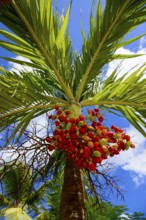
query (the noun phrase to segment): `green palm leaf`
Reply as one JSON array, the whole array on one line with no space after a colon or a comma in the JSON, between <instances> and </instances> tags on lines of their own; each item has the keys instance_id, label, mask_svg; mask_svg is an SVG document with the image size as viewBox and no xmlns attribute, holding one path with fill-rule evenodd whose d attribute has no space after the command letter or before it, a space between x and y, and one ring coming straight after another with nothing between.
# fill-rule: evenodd
<instances>
[{"instance_id":1,"label":"green palm leaf","mask_svg":"<svg viewBox=\"0 0 146 220\"><path fill-rule=\"evenodd\" d=\"M39 185L39 188L36 184L40 176L38 172L33 173L33 170L27 167L27 165L19 161L17 161L17 163L12 165L12 164L5 165L1 170L0 173L2 177L2 184L3 194L0 194L0 206L2 209L0 213L1 214L5 216L9 219L13 218L14 215L17 214L25 218L26 216L25 212L22 209L29 210L34 211L37 213L41 213L40 212L39 208L42 208L41 201L43 197L44 200L46 196L46 192L50 192L54 184L53 180L48 180L43 183L42 181ZM46 178L47 174L43 177Z\"/></svg>"},{"instance_id":2,"label":"green palm leaf","mask_svg":"<svg viewBox=\"0 0 146 220\"><path fill-rule=\"evenodd\" d=\"M31 220L31 218L20 208L10 208L6 210L4 214L6 220L21 220L19 219L24 220Z\"/></svg>"},{"instance_id":3,"label":"green palm leaf","mask_svg":"<svg viewBox=\"0 0 146 220\"><path fill-rule=\"evenodd\" d=\"M21 204L21 202L25 201L28 196L30 190L31 184L31 180L32 172L22 163L18 163L12 166L10 165L4 167L3 173L5 171L6 173L2 180L4 187L5 196L9 199L15 203L16 200L17 204ZM11 180L10 178L11 176Z\"/></svg>"},{"instance_id":4,"label":"green palm leaf","mask_svg":"<svg viewBox=\"0 0 146 220\"><path fill-rule=\"evenodd\" d=\"M5 196L1 194L0 195L0 208L3 209L7 207L11 207L13 205L12 201ZM0 213L1 215L1 211Z\"/></svg>"},{"instance_id":5,"label":"green palm leaf","mask_svg":"<svg viewBox=\"0 0 146 220\"><path fill-rule=\"evenodd\" d=\"M90 19L90 29L87 39L82 31L83 39L82 54L74 54L71 50L71 44L67 30L71 6L71 3L64 17L54 13L52 7L52 1L44 0L20 0L15 1L11 4L0 8L0 21L10 29L10 31L0 29L0 33L8 40L1 40L0 45L8 50L29 59L26 61L21 61L17 59L9 58L4 59L34 68L31 72L22 71L18 74L14 72L10 71L1 70L0 81L0 113L1 125L0 132L8 126L16 122L18 124L15 130L12 134L11 139L19 131L20 133L19 138L29 124L30 120L52 109L57 104L65 108L76 100L79 105L80 100L82 106L93 104L103 106L109 109L115 109L123 113L132 124L140 131L144 134L143 126L145 126L144 120L145 116L145 81L140 80L144 72L143 68L141 73L134 74L126 80L121 79L122 83L114 78L116 76L111 77L102 83L102 68L109 62L114 59L121 59L133 57L134 55L115 54L117 48L124 46L140 38L142 35L127 40L123 40L125 35L138 25L146 21L145 13L146 7L144 0L138 0L116 1L106 0L106 5L103 11L100 0L98 4L95 17L91 12ZM61 18L59 23L59 17Z\"/></svg>"},{"instance_id":6,"label":"green palm leaf","mask_svg":"<svg viewBox=\"0 0 146 220\"><path fill-rule=\"evenodd\" d=\"M7 7L0 7L0 21L4 23L14 34L8 32L3 30L2 29L0 33L12 41L10 42L0 41L0 46L1 46L14 53L18 54L27 58L38 68L43 69L47 69L52 77L56 79L67 96L68 100L73 98L71 90L68 84L67 78L65 77L71 69L72 57L70 40L66 32L66 28L68 23L70 11L70 6L64 19L60 24L58 18L58 14L55 15L52 9L52 1L41 0L37 1L33 0L31 1L27 0L21 0L19 1L13 2L13 4ZM26 64L29 65L29 63Z\"/></svg>"},{"instance_id":7,"label":"green palm leaf","mask_svg":"<svg viewBox=\"0 0 146 220\"><path fill-rule=\"evenodd\" d=\"M81 56L76 55L76 67L78 75L76 78L76 84L78 85L78 89L76 92L76 100L79 101L84 93L87 89L88 83L101 73L101 70L105 64L116 58L127 58L127 55L113 55L117 48L118 48L134 41L141 37L141 36L131 39L122 42L124 36L138 25L146 21L145 13L146 9L146 5L144 1L140 0L141 1L134 0L120 1L114 2L116 1L106 0L106 6L103 12L101 2L102 1L98 1L98 6L96 11L96 15L95 19L92 12L91 14L90 19L90 29L87 40L83 32L83 40L84 42L82 48L82 52Z\"/></svg>"},{"instance_id":8,"label":"green palm leaf","mask_svg":"<svg viewBox=\"0 0 146 220\"><path fill-rule=\"evenodd\" d=\"M107 108L116 110L122 112L125 117L129 120L131 124L145 136L146 136L146 133L144 128L146 128L145 117L146 119L145 111L146 113L146 78L144 78L146 68L142 65L141 67L137 69L127 77L125 76L129 73L127 73L123 76L122 76L118 79L116 78L117 74L117 70L114 70L112 74L104 81L100 89L101 90L97 92L97 94L93 96L90 100L85 100L81 102L82 106L91 105L98 105L103 106Z\"/></svg>"},{"instance_id":9,"label":"green palm leaf","mask_svg":"<svg viewBox=\"0 0 146 220\"><path fill-rule=\"evenodd\" d=\"M35 71L30 73L31 72L19 72L19 75L14 72L10 72L2 70L2 74L0 76L0 94L1 92L0 101L0 108L1 130L5 129L8 126L17 121L22 121L18 125L15 131L12 136L20 129L20 136L26 128L29 123L32 119L40 114L44 113L51 109L58 103L63 106L67 105L67 102L62 99L57 97L57 91L61 93L59 86L57 84L52 87L51 80L49 77L47 79L46 75Z\"/></svg>"}]
</instances>

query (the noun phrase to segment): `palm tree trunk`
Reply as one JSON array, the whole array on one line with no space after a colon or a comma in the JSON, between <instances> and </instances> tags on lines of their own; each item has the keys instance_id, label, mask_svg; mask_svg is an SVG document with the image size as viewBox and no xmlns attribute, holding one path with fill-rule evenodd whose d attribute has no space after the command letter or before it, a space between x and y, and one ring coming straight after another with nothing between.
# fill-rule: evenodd
<instances>
[{"instance_id":1,"label":"palm tree trunk","mask_svg":"<svg viewBox=\"0 0 146 220\"><path fill-rule=\"evenodd\" d=\"M77 168L76 167L74 161L70 160L67 159L66 162L64 172L64 181L62 189L61 197L60 212L60 220L86 220L86 216L85 199L84 183L83 178L83 172L81 169Z\"/></svg>"}]
</instances>

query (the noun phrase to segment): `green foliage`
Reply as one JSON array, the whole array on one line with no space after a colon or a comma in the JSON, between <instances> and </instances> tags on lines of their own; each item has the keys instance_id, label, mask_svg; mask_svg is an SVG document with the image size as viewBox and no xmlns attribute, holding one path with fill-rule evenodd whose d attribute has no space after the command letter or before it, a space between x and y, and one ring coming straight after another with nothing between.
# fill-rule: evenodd
<instances>
[{"instance_id":1,"label":"green foliage","mask_svg":"<svg viewBox=\"0 0 146 220\"><path fill-rule=\"evenodd\" d=\"M95 199L95 198L88 197L87 202L86 200L87 214L87 220L119 220L123 219L140 220L146 220L145 214L140 212L135 212L132 214L128 214L128 209L126 206L118 205L113 205L109 202L105 203L106 202L102 202L99 206L97 203ZM128 217L120 217L124 214L124 215Z\"/></svg>"},{"instance_id":2,"label":"green foliage","mask_svg":"<svg viewBox=\"0 0 146 220\"><path fill-rule=\"evenodd\" d=\"M10 208L6 210L4 215L6 220L20 220L18 219L25 220L31 220L31 218L20 208Z\"/></svg>"},{"instance_id":3,"label":"green foliage","mask_svg":"<svg viewBox=\"0 0 146 220\"><path fill-rule=\"evenodd\" d=\"M2 169L0 170L0 174L2 177L1 185L1 189L2 193L0 195L0 207L1 209L0 214L6 216L7 216L7 218L11 220L16 214L16 213L21 216L22 214L22 219L30 219L26 214L24 211L26 210L26 211L30 210L38 213L41 206L41 201L44 196L46 191L50 189L48 188L52 185L52 181L47 181L40 186L36 188L36 181L39 176L39 174L33 174L31 169L25 164L21 162L17 162L16 164L12 165L10 164L6 166Z\"/></svg>"},{"instance_id":4,"label":"green foliage","mask_svg":"<svg viewBox=\"0 0 146 220\"><path fill-rule=\"evenodd\" d=\"M133 220L146 220L146 218L144 214L144 213L139 212L135 212L131 215L129 215L127 216Z\"/></svg>"},{"instance_id":5,"label":"green foliage","mask_svg":"<svg viewBox=\"0 0 146 220\"><path fill-rule=\"evenodd\" d=\"M114 55L114 53L119 47L124 46L130 43L139 38L130 39L127 41L123 40L124 36L128 33L138 25L146 21L145 13L146 7L145 2L141 0L139 1L134 0L132 1L129 0L125 1L117 1L107 0L106 5L104 11L102 8L101 1L99 0L96 11L96 17L91 11L90 20L90 28L87 39L83 31L83 38L82 55L76 55L76 67L78 75L76 79L76 83L78 84L78 89L76 93L76 97L78 101L82 98L84 98L84 93L86 93L89 83L91 87L97 76L101 74L102 68L113 59L118 59L122 58L123 59L127 58L127 56L122 54L122 56L119 54Z\"/></svg>"},{"instance_id":6,"label":"green foliage","mask_svg":"<svg viewBox=\"0 0 146 220\"><path fill-rule=\"evenodd\" d=\"M90 205L88 206L87 204L87 217L88 215L87 219L90 220L94 219L97 220L109 220L120 219L119 216L124 213L128 210L125 206L115 206L110 203L104 203L99 206L97 204L95 205Z\"/></svg>"},{"instance_id":7,"label":"green foliage","mask_svg":"<svg viewBox=\"0 0 146 220\"><path fill-rule=\"evenodd\" d=\"M146 68L143 66L140 67L135 70L128 76L128 72L119 78L117 78L117 73L116 68L113 72L107 79L103 80L103 81L95 95L90 100L85 100L80 103L85 106L88 105L100 105L110 109L114 109L122 113L136 129L140 132L145 136L146 136L145 129L143 128L146 128L145 119L146 96L146 78L144 78Z\"/></svg>"},{"instance_id":8,"label":"green foliage","mask_svg":"<svg viewBox=\"0 0 146 220\"><path fill-rule=\"evenodd\" d=\"M32 119L54 108L56 103L60 106L67 108L72 103L77 103L82 106L93 105L97 105L102 108L113 109L123 113L124 116L145 136L143 127L146 109L145 90L145 79L141 79L145 70L144 66L140 68L125 80L122 78L122 83L114 77L117 75L117 68L109 79L104 80L102 72L104 66L114 59L124 59L132 56L120 54L114 54L117 49L139 39L142 35L124 41L124 36L146 20L145 14L146 10L146 3L142 0L133 0L121 1L107 0L104 10L99 0L94 14L92 10L90 17L90 28L87 38L82 30L83 40L81 55L72 51L71 42L69 37L68 24L71 7L71 2L65 15L59 15L58 11L54 12L52 6L52 1L46 0L21 0L13 2L7 6L0 7L0 22L7 26L8 30L0 29L0 34L6 38L0 40L0 46L10 51L27 59L23 61L6 57L2 58L28 67L32 67L33 71L19 71L19 75L14 71L7 71L1 68L0 81L0 118L1 122L0 131L12 124L18 122L18 125L11 137L12 138L20 131L17 141L21 136L31 120Z\"/></svg>"}]
</instances>

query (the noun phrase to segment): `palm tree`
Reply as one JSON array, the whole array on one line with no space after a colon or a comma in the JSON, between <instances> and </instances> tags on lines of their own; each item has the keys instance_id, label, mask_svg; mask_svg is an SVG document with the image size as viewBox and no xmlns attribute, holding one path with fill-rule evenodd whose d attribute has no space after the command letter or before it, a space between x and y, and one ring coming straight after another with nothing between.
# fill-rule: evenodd
<instances>
[{"instance_id":1,"label":"palm tree","mask_svg":"<svg viewBox=\"0 0 146 220\"><path fill-rule=\"evenodd\" d=\"M54 12L51 0L13 0L11 4L5 5L0 7L0 20L9 30L0 29L0 33L6 40L1 39L0 46L16 54L24 57L28 59L23 61L6 57L3 58L10 61L33 68L33 71L20 71L19 74L14 71L7 71L1 67L0 84L0 106L1 132L14 123L18 124L11 136L12 139L16 135L18 140L21 136L31 120L36 117L53 109L57 105L65 109L69 109L74 118L78 117L81 112L81 108L87 106L98 106L109 111L114 110L122 113L142 134L146 136L144 130L145 124L144 119L146 116L146 79L142 79L145 69L145 65L138 68L127 78L122 77L118 79L116 77L118 73L116 68L108 78L103 78L103 68L111 61L115 59L123 59L133 57L128 55L115 54L116 50L140 38L142 35L125 41L125 35L131 31L136 27L146 21L146 0L130 0L122 1L107 0L104 10L99 0L96 9L96 16L92 11L90 17L90 29L87 37L82 30L83 42L81 54L73 51L67 27L72 3L69 6L65 16L61 15L61 21L58 11ZM84 182L83 178L84 174L83 170L77 168L72 160L65 160L64 181L62 189L60 211L60 220L77 219L86 220ZM18 130L20 131L18 136L17 134Z\"/></svg>"},{"instance_id":2,"label":"palm tree","mask_svg":"<svg viewBox=\"0 0 146 220\"><path fill-rule=\"evenodd\" d=\"M39 213L39 209L41 209L41 204L40 202L45 193L45 188L49 189L51 185L51 181L48 181L35 189L37 184L36 179L37 181L38 175L36 172L33 176L32 170L25 164L21 162L17 162L16 164L10 164L4 167L0 170L0 175L3 176L1 183L0 204L1 211L0 212L0 216L5 216L7 220L11 219L10 220L16 219L16 215L19 219L25 220L29 220L31 219L26 213L30 212Z\"/></svg>"}]
</instances>

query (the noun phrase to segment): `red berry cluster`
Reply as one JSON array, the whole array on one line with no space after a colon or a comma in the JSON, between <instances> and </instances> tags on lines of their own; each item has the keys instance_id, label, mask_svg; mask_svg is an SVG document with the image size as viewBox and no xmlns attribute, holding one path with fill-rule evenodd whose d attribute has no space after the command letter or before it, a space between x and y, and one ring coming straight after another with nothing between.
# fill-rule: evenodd
<instances>
[{"instance_id":1,"label":"red berry cluster","mask_svg":"<svg viewBox=\"0 0 146 220\"><path fill-rule=\"evenodd\" d=\"M104 119L100 112L98 108L94 108L94 110L88 109L88 113L86 118L82 115L75 119L76 118L71 117L70 111L63 111L56 105L56 114L49 116L49 119L55 121L55 129L52 136L48 136L45 140L48 144L48 149L51 151L57 148L58 149L66 153L67 158L75 161L76 166L80 168L88 169L93 172L96 168L97 163L101 163L104 160L108 158L108 156L112 156L117 155L121 151L127 150L129 147L134 148L135 146L130 140L130 136L124 133L123 129L121 129L113 125L112 124L111 129L102 125Z\"/></svg>"}]
</instances>

